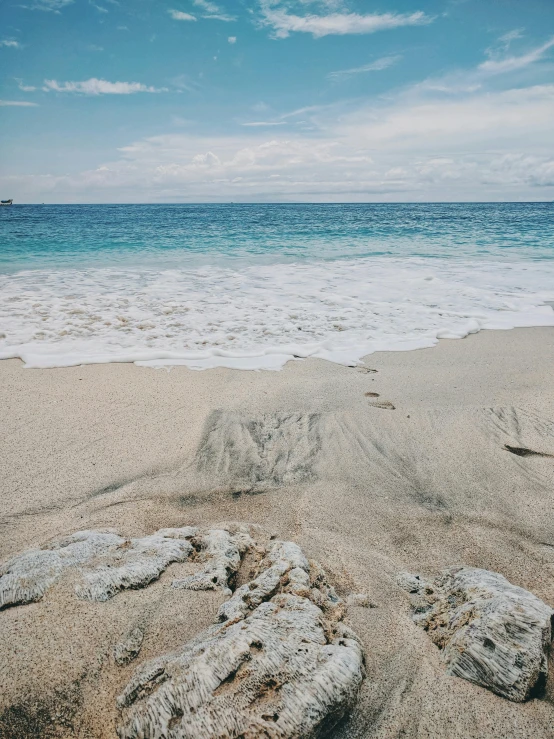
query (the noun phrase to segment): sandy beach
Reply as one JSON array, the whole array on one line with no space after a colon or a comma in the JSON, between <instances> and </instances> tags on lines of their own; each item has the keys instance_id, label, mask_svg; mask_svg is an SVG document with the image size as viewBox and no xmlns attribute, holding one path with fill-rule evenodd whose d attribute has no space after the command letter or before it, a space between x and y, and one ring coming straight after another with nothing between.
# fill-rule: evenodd
<instances>
[{"instance_id":1,"label":"sandy beach","mask_svg":"<svg viewBox=\"0 0 554 739\"><path fill-rule=\"evenodd\" d=\"M339 595L367 594L371 607L350 606L345 621L363 641L366 674L358 702L333 737L552 737L554 722L554 669L541 698L515 704L467 681L446 675L437 647L412 621L408 596L395 582L400 571L433 577L444 567L461 564L495 571L554 606L554 328L533 328L508 331L484 331L460 341L442 340L435 349L370 355L363 366L346 367L319 360L289 362L281 372L250 372L221 369L197 372L179 366L168 372L124 364L95 365L62 369L25 369L17 359L0 362L2 425L0 457L0 562L55 538L86 529L112 529L125 536L144 536L162 528L235 521L259 525L261 534L295 542L325 569ZM149 608L149 627L139 659L146 659L183 642L211 622L223 596L219 593L179 591L179 600L164 599L166 585L182 565L173 565L147 590L126 592L107 604L84 604L70 599L62 588L36 603L0 612L0 736L23 737L41 726L42 736L115 737L115 699L137 665L116 670L106 657L111 640L140 609Z\"/></svg>"}]
</instances>

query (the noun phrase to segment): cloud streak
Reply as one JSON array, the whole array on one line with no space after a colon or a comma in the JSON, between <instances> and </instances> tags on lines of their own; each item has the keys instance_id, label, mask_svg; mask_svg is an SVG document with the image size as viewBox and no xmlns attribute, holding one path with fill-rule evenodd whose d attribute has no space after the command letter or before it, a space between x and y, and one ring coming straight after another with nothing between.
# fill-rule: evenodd
<instances>
[{"instance_id":1,"label":"cloud streak","mask_svg":"<svg viewBox=\"0 0 554 739\"><path fill-rule=\"evenodd\" d=\"M5 107L38 107L38 104L33 102L23 101L4 100L0 100L0 106Z\"/></svg>"},{"instance_id":2,"label":"cloud streak","mask_svg":"<svg viewBox=\"0 0 554 739\"><path fill-rule=\"evenodd\" d=\"M50 12L58 13L65 7L73 3L75 0L37 0L33 5L27 6L21 6L33 10L38 10Z\"/></svg>"},{"instance_id":3,"label":"cloud streak","mask_svg":"<svg viewBox=\"0 0 554 739\"><path fill-rule=\"evenodd\" d=\"M276 6L273 0L262 0L261 7L261 24L272 28L275 38L287 38L292 32L309 33L315 38L319 38L329 35L368 34L405 26L418 26L430 24L434 20L421 11L410 13L391 13L375 14L341 13L337 12L324 15L310 14L301 16L288 13L286 9Z\"/></svg>"},{"instance_id":4,"label":"cloud streak","mask_svg":"<svg viewBox=\"0 0 554 739\"><path fill-rule=\"evenodd\" d=\"M286 121L254 121L252 122L246 122L241 124L242 126L247 127L268 127L275 126L286 125Z\"/></svg>"},{"instance_id":5,"label":"cloud streak","mask_svg":"<svg viewBox=\"0 0 554 739\"><path fill-rule=\"evenodd\" d=\"M14 78L17 83L18 83L18 87L21 91L28 92L34 92L38 89L34 86L30 85L25 85L22 79L20 78Z\"/></svg>"},{"instance_id":6,"label":"cloud streak","mask_svg":"<svg viewBox=\"0 0 554 739\"><path fill-rule=\"evenodd\" d=\"M232 22L236 20L236 17L229 15L218 5L210 0L192 0L193 4L204 11L203 18L208 19L218 20L226 22Z\"/></svg>"},{"instance_id":7,"label":"cloud streak","mask_svg":"<svg viewBox=\"0 0 554 739\"><path fill-rule=\"evenodd\" d=\"M174 20L183 21L187 21L192 22L197 20L195 16L191 14L173 9L168 9L168 13Z\"/></svg>"},{"instance_id":8,"label":"cloud streak","mask_svg":"<svg viewBox=\"0 0 554 739\"><path fill-rule=\"evenodd\" d=\"M2 39L4 40L0 40L0 47L17 48L21 48L21 46L18 41L9 39Z\"/></svg>"},{"instance_id":9,"label":"cloud streak","mask_svg":"<svg viewBox=\"0 0 554 739\"><path fill-rule=\"evenodd\" d=\"M327 78L331 80L337 80L347 78L354 75L370 72L385 70L397 63L402 57L401 55L395 55L382 57L369 64L354 68L343 70L335 71L328 74Z\"/></svg>"},{"instance_id":10,"label":"cloud streak","mask_svg":"<svg viewBox=\"0 0 554 739\"><path fill-rule=\"evenodd\" d=\"M82 81L70 81L61 83L55 80L44 79L43 91L51 91L67 93L73 93L93 96L110 94L125 95L140 93L156 93L168 91L164 88L157 88L136 82L111 82L102 79L93 78Z\"/></svg>"},{"instance_id":11,"label":"cloud streak","mask_svg":"<svg viewBox=\"0 0 554 739\"><path fill-rule=\"evenodd\" d=\"M549 41L521 56L513 56L502 59L489 59L479 65L478 70L483 73L490 75L500 74L515 71L526 67L540 60L550 48L554 47L554 36Z\"/></svg>"}]
</instances>

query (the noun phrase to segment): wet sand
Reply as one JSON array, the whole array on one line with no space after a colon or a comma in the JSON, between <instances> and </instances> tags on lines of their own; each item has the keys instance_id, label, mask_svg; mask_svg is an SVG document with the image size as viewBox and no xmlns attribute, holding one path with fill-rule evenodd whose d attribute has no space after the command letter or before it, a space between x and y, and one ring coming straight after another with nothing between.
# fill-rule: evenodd
<instances>
[{"instance_id":1,"label":"wet sand","mask_svg":"<svg viewBox=\"0 0 554 739\"><path fill-rule=\"evenodd\" d=\"M554 668L542 697L523 704L512 703L468 682L445 675L438 650L411 620L408 598L394 580L401 570L431 576L447 565L462 564L494 570L554 606L554 368L554 328L485 331L461 341L441 341L436 348L413 352L372 354L364 367L344 367L317 360L291 362L280 372L153 370L125 364L28 371L16 360L0 362L2 433L0 456L0 561L45 541L83 529L112 528L125 535L142 536L161 528L238 521L259 524L267 532L296 542L325 568L340 595L367 592L374 607L350 607L346 620L363 640L367 675L356 708L333 737L553 737L554 733ZM113 699L135 667L101 680L89 664L102 659L106 624L116 632L136 606L134 592L117 597L112 611L76 606L61 593L39 603L0 611L0 715L17 704L22 726L42 726L36 715L54 704L79 707L78 715L61 722L60 736L115 737ZM147 590L154 635L139 659L168 648L210 623L221 599L212 593L182 592L180 605L159 602L171 569Z\"/></svg>"}]
</instances>

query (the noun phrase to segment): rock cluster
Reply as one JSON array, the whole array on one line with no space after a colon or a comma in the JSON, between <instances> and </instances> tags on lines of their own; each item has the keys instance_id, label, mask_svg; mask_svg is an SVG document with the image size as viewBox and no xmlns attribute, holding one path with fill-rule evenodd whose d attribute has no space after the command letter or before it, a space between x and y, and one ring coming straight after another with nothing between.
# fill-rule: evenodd
<instances>
[{"instance_id":1,"label":"rock cluster","mask_svg":"<svg viewBox=\"0 0 554 739\"><path fill-rule=\"evenodd\" d=\"M333 727L355 701L363 676L363 652L357 637L339 621L344 612L344 604L327 584L323 572L309 564L299 547L291 542L276 542L260 564L258 576L235 591L234 595L220 607L218 622L176 652L151 660L140 667L117 701L123 716L117 732L122 739L224 737L312 737Z\"/></svg>"},{"instance_id":2,"label":"rock cluster","mask_svg":"<svg viewBox=\"0 0 554 739\"><path fill-rule=\"evenodd\" d=\"M432 641L441 649L448 673L481 685L510 700L518 702L524 701L538 691L546 679L548 667L547 656L552 634L554 611L535 596L522 588L513 585L500 574L476 568L454 567L446 570L431 583L427 583L416 576L404 574L399 577L399 584L413 595L414 619L428 634Z\"/></svg>"},{"instance_id":3,"label":"rock cluster","mask_svg":"<svg viewBox=\"0 0 554 739\"><path fill-rule=\"evenodd\" d=\"M170 654L155 657L140 664L117 700L117 731L120 739L190 739L246 737L316 737L334 727L356 700L364 674L362 647L356 635L341 622L347 607L327 581L324 570L308 560L296 543L276 541L263 548L253 537L251 528L243 524L207 529L188 527L161 530L143 538L126 538L112 532L82 531L17 556L0 566L0 605L5 608L40 600L61 583L81 601L106 602L124 588L142 589L161 575L174 562L201 566L193 575L174 579L162 587L176 595L181 590L218 590L229 597L218 609L214 624ZM112 650L113 664L119 670L138 658L146 635L147 619L133 623ZM253 579L234 589L242 566L246 552L257 565Z\"/></svg>"}]
</instances>

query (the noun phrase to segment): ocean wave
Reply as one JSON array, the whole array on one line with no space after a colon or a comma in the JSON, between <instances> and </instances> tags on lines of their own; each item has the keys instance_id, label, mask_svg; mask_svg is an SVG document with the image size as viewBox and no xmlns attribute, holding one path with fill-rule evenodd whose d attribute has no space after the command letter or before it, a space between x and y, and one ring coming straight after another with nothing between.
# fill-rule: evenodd
<instances>
[{"instance_id":1,"label":"ocean wave","mask_svg":"<svg viewBox=\"0 0 554 739\"><path fill-rule=\"evenodd\" d=\"M554 326L554 310L545 302L554 301L554 264L550 261L502 262L412 258L369 257L330 261L259 265L238 269L210 265L194 269L141 269L31 270L0 276L0 359L20 357L27 367L59 367L93 363L130 362L153 367L183 365L196 369L223 367L246 369L280 369L288 360L314 357L352 366L374 351L407 350L434 346L440 338L462 338L483 329L506 329L525 326Z\"/></svg>"}]
</instances>

